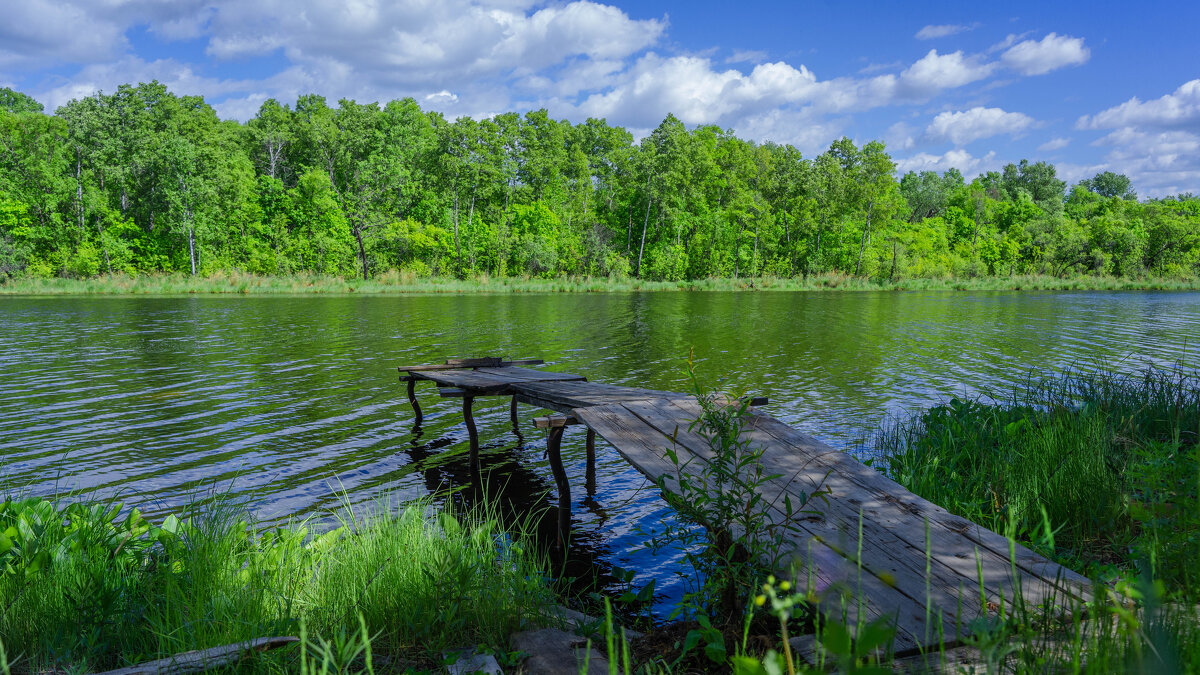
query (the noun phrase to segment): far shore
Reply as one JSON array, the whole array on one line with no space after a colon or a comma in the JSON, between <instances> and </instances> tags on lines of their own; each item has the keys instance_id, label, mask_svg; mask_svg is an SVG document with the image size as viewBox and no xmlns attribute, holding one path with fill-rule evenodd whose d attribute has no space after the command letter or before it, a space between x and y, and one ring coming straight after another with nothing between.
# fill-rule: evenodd
<instances>
[{"instance_id":1,"label":"far shore","mask_svg":"<svg viewBox=\"0 0 1200 675\"><path fill-rule=\"evenodd\" d=\"M296 295L301 294L358 295L561 293L585 293L667 291L1006 291L1018 290L1078 291L1156 290L1175 291L1200 290L1200 278L1121 278L1096 276L1056 277L1040 275L968 278L875 280L836 274L815 275L806 277L715 278L677 281L650 281L631 278L578 277L542 278L515 277L495 278L485 276L463 279L440 277L420 277L390 273L368 280L313 275L267 276L220 272L205 276L166 274L133 276L120 274L86 279L51 278L18 278L0 282L0 295L19 296L100 295Z\"/></svg>"}]
</instances>

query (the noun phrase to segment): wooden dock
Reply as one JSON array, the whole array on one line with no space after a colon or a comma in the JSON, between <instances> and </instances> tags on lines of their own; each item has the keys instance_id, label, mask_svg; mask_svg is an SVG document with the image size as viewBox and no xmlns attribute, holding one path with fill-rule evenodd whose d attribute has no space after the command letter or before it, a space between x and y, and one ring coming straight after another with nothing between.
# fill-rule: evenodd
<instances>
[{"instance_id":1,"label":"wooden dock","mask_svg":"<svg viewBox=\"0 0 1200 675\"><path fill-rule=\"evenodd\" d=\"M789 573L818 597L823 612L853 625L884 618L896 627L895 654L910 654L959 643L978 619L1012 614L1016 604L1039 611L1058 611L1089 599L1092 582L1012 541L921 498L846 453L840 452L751 407L742 431L761 455L767 474L779 476L761 486L768 517L777 522L790 518L783 501L821 490L822 499L810 501L801 515L791 514L788 540L792 552L779 573ZM588 483L593 483L595 435L601 436L638 470L668 490L679 485L680 473L697 476L713 455L709 438L689 428L703 413L697 399L685 394L588 382L585 377L530 368L541 360L451 359L444 364L398 367L419 420L421 413L414 386L421 380L435 383L444 397L461 397L469 436L472 470L479 470L478 437L471 409L475 396L511 396L512 423L518 424L517 405L523 403L563 414L537 419L537 426L549 429L547 451L559 494L561 527L569 523L570 489L559 452L562 435L570 425L586 427ZM667 450L675 452L678 462L668 460Z\"/></svg>"}]
</instances>

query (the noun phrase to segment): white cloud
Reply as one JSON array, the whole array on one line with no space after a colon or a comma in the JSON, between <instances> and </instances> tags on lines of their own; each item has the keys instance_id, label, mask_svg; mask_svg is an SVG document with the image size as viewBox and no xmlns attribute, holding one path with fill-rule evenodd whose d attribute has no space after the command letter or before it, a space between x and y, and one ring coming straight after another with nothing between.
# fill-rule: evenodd
<instances>
[{"instance_id":1,"label":"white cloud","mask_svg":"<svg viewBox=\"0 0 1200 675\"><path fill-rule=\"evenodd\" d=\"M1056 137L1038 146L1038 151L1043 152L1048 152L1065 148L1070 142L1070 138Z\"/></svg>"},{"instance_id":2,"label":"white cloud","mask_svg":"<svg viewBox=\"0 0 1200 675\"><path fill-rule=\"evenodd\" d=\"M1143 196L1160 196L1188 191L1195 191L1200 184L1200 134L1180 130L1164 131L1146 131L1125 127L1114 131L1097 141L1093 145L1112 147L1105 155L1105 162L1117 171L1124 173L1132 179Z\"/></svg>"},{"instance_id":3,"label":"white cloud","mask_svg":"<svg viewBox=\"0 0 1200 675\"><path fill-rule=\"evenodd\" d=\"M984 157L975 157L965 150L960 148L951 150L941 155L934 155L922 152L906 158L900 158L896 160L897 170L900 175L912 171L930 171L943 172L951 168L957 168L966 178L988 171L997 170L1001 167L994 151L989 151Z\"/></svg>"},{"instance_id":4,"label":"white cloud","mask_svg":"<svg viewBox=\"0 0 1200 675\"><path fill-rule=\"evenodd\" d=\"M737 49L730 56L725 59L725 64L740 63L759 63L767 59L767 52L760 50L747 50Z\"/></svg>"},{"instance_id":5,"label":"white cloud","mask_svg":"<svg viewBox=\"0 0 1200 675\"><path fill-rule=\"evenodd\" d=\"M812 108L793 110L775 108L759 114L750 115L734 127L735 133L747 138L768 139L777 143L790 144L799 149L804 156L811 157L819 154L828 148L831 143L843 134L844 120L837 119L829 120L816 113Z\"/></svg>"},{"instance_id":6,"label":"white cloud","mask_svg":"<svg viewBox=\"0 0 1200 675\"><path fill-rule=\"evenodd\" d=\"M452 103L458 101L458 96L455 94L447 90L442 90L438 92L429 94L424 97L425 102L448 102Z\"/></svg>"},{"instance_id":7,"label":"white cloud","mask_svg":"<svg viewBox=\"0 0 1200 675\"><path fill-rule=\"evenodd\" d=\"M979 22L968 25L958 25L954 24L938 25L927 25L920 29L915 35L915 39L924 40L941 38L972 30L979 26Z\"/></svg>"},{"instance_id":8,"label":"white cloud","mask_svg":"<svg viewBox=\"0 0 1200 675\"><path fill-rule=\"evenodd\" d=\"M1009 47L1001 56L1002 63L1024 75L1041 75L1066 66L1083 64L1090 58L1090 51L1084 44L1084 39L1064 35L1060 36L1052 32L1039 41L1035 40L1026 40Z\"/></svg>"},{"instance_id":9,"label":"white cloud","mask_svg":"<svg viewBox=\"0 0 1200 675\"><path fill-rule=\"evenodd\" d=\"M1080 129L1112 129L1108 134L1093 142L1093 146L1108 148L1104 158L1111 170L1127 174L1136 184L1139 194L1152 197L1191 191L1200 191L1200 79L1186 82L1171 93L1145 103L1136 97L1091 116L1082 116L1075 125Z\"/></svg>"},{"instance_id":10,"label":"white cloud","mask_svg":"<svg viewBox=\"0 0 1200 675\"><path fill-rule=\"evenodd\" d=\"M911 126L904 122L897 122L890 126L882 138L889 150L908 150L913 148L916 144L915 135L915 131Z\"/></svg>"},{"instance_id":11,"label":"white cloud","mask_svg":"<svg viewBox=\"0 0 1200 675\"><path fill-rule=\"evenodd\" d=\"M1017 134L1030 128L1036 121L1025 114L1005 111L999 108L975 107L965 111L951 112L943 112L937 115L925 130L923 139L929 143L950 142L957 146L962 146L976 140L1003 134Z\"/></svg>"},{"instance_id":12,"label":"white cloud","mask_svg":"<svg viewBox=\"0 0 1200 675\"><path fill-rule=\"evenodd\" d=\"M201 95L207 99L220 98L232 93L249 91L257 85L248 81L224 80L200 76L190 66L171 59L163 59L147 62L135 56L127 56L113 62L86 66L67 82L43 92L38 97L50 112L71 100L86 97L98 91L113 92L119 85L157 80L173 92L182 94Z\"/></svg>"},{"instance_id":13,"label":"white cloud","mask_svg":"<svg viewBox=\"0 0 1200 675\"><path fill-rule=\"evenodd\" d=\"M1200 128L1200 78L1185 83L1171 93L1154 100L1143 102L1135 97L1117 106L1105 110L1093 116L1082 116L1077 123L1079 129L1099 129L1129 126L1143 126L1166 129L1175 128Z\"/></svg>"}]
</instances>

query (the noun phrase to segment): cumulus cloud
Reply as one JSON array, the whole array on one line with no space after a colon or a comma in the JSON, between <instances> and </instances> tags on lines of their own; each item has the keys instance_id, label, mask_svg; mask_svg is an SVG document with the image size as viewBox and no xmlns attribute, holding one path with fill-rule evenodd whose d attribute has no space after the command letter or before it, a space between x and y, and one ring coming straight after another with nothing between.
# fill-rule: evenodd
<instances>
[{"instance_id":1,"label":"cumulus cloud","mask_svg":"<svg viewBox=\"0 0 1200 675\"><path fill-rule=\"evenodd\" d=\"M806 108L795 110L775 108L759 114L750 115L736 125L733 131L746 138L767 139L783 144L790 144L800 150L803 155L810 157L817 155L827 149L832 142L843 135L845 120L836 118L830 119L824 117L811 108Z\"/></svg>"},{"instance_id":2,"label":"cumulus cloud","mask_svg":"<svg viewBox=\"0 0 1200 675\"><path fill-rule=\"evenodd\" d=\"M937 115L925 130L924 140L931 143L950 142L957 146L962 146L976 140L1003 134L1017 134L1028 129L1036 122L1033 118L1021 113L1007 112L999 108L987 108L979 106L965 111L951 112L943 112Z\"/></svg>"},{"instance_id":3,"label":"cumulus cloud","mask_svg":"<svg viewBox=\"0 0 1200 675\"><path fill-rule=\"evenodd\" d=\"M978 23L967 25L956 24L934 25L927 25L922 28L915 34L915 38L921 40L927 40L950 36L975 29L981 24Z\"/></svg>"},{"instance_id":4,"label":"cumulus cloud","mask_svg":"<svg viewBox=\"0 0 1200 675\"><path fill-rule=\"evenodd\" d=\"M99 91L112 92L121 84L143 82L157 80L171 91L203 96L207 99L220 98L230 94L252 90L257 85L248 81L211 78L198 75L190 65L170 59L147 61L135 56L126 56L113 62L90 65L83 68L69 81L43 92L39 97L50 112L73 99L83 98Z\"/></svg>"},{"instance_id":5,"label":"cumulus cloud","mask_svg":"<svg viewBox=\"0 0 1200 675\"><path fill-rule=\"evenodd\" d=\"M1126 127L1112 132L1094 143L1098 145L1111 147L1105 156L1106 163L1125 173L1138 185L1139 193L1148 196L1159 196L1194 190L1200 183L1200 134L1180 130L1164 131L1149 131Z\"/></svg>"},{"instance_id":6,"label":"cumulus cloud","mask_svg":"<svg viewBox=\"0 0 1200 675\"><path fill-rule=\"evenodd\" d=\"M1040 41L1034 40L1025 40L1006 49L1001 56L1002 62L1010 68L1024 75L1041 75L1066 66L1083 64L1090 58L1090 51L1084 44L1083 38L1076 38L1051 32Z\"/></svg>"},{"instance_id":7,"label":"cumulus cloud","mask_svg":"<svg viewBox=\"0 0 1200 675\"><path fill-rule=\"evenodd\" d=\"M1070 138L1056 137L1038 146L1038 150L1041 152L1048 152L1065 148L1070 142Z\"/></svg>"},{"instance_id":8,"label":"cumulus cloud","mask_svg":"<svg viewBox=\"0 0 1200 675\"><path fill-rule=\"evenodd\" d=\"M1142 102L1136 96L1119 105L1105 110L1093 116L1082 116L1077 123L1079 129L1100 129L1130 126L1144 126L1163 129L1180 128L1200 128L1200 78L1185 83L1171 93L1154 100Z\"/></svg>"},{"instance_id":9,"label":"cumulus cloud","mask_svg":"<svg viewBox=\"0 0 1200 675\"><path fill-rule=\"evenodd\" d=\"M1183 84L1174 91L1159 98L1143 102L1136 97L1095 114L1081 117L1075 127L1085 130L1112 129L1109 133L1093 142L1093 146L1107 148L1104 161L1115 170L1125 173L1137 184L1139 194L1151 197L1196 190L1200 183L1200 80L1192 80Z\"/></svg>"},{"instance_id":10,"label":"cumulus cloud","mask_svg":"<svg viewBox=\"0 0 1200 675\"><path fill-rule=\"evenodd\" d=\"M905 158L896 159L898 173L902 174L912 171L933 171L941 173L951 168L957 169L965 176L970 176L985 172L1000 169L1000 163L996 158L995 151L989 151L984 157L976 157L966 150L960 148L951 150L941 155L937 155L921 152Z\"/></svg>"}]
</instances>

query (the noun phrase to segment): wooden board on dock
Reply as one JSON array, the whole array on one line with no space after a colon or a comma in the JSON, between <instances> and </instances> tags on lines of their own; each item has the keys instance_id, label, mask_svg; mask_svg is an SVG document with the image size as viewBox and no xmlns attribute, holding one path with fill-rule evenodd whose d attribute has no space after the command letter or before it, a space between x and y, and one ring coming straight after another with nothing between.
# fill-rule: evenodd
<instances>
[{"instance_id":1,"label":"wooden board on dock","mask_svg":"<svg viewBox=\"0 0 1200 675\"><path fill-rule=\"evenodd\" d=\"M512 395L512 385L517 383L582 381L586 379L582 376L513 366L498 366L494 367L480 367L472 369L416 370L407 371L417 380L428 380L436 383L439 387L462 390L467 395L477 396L494 395Z\"/></svg>"},{"instance_id":2,"label":"wooden board on dock","mask_svg":"<svg viewBox=\"0 0 1200 675\"><path fill-rule=\"evenodd\" d=\"M897 627L896 651L918 648L941 635L952 641L970 634L969 623L980 618L1012 612L1014 597L1030 608L1067 605L1087 597L1090 585L1087 579L1015 544L1015 560L1009 559L1010 541L921 498L851 457L760 413L750 413L744 431L755 449L760 449L767 474L778 475L758 488L769 505L767 517L779 523L788 518L783 500L802 505L805 495L823 494L792 513L789 539L798 580L811 579L817 592L839 587L849 590L846 606L829 607L844 600L836 596L825 597L826 609L844 613L850 621L890 616ZM704 467L713 456L708 438L690 425L703 414L695 398L649 399L578 408L572 413L616 448L637 469L673 492L678 491L681 475L694 483L703 480ZM679 458L678 467L666 458L669 449Z\"/></svg>"},{"instance_id":3,"label":"wooden board on dock","mask_svg":"<svg viewBox=\"0 0 1200 675\"><path fill-rule=\"evenodd\" d=\"M1086 578L916 495L846 453L842 453L753 408L744 420L743 432L753 448L762 450L761 463L770 479L757 486L767 505L763 516L776 523L787 523L786 560L779 565L820 595L824 612L852 624L861 621L888 619L896 627L895 652L910 653L940 644L950 645L971 633L971 621L1013 612L1014 602L1036 611L1075 606L1090 597L1091 583ZM417 366L406 369L413 380L431 380L452 396L512 395L515 426L517 401L569 415L609 442L633 466L671 492L680 492L680 480L702 481L713 454L710 440L694 422L703 415L699 402L688 394L589 382L582 376L523 368L493 359L463 359L445 366ZM569 488L557 454L565 418L543 418L541 426L551 429L551 459L561 497L569 509ZM468 400L464 408L473 445L477 443ZM678 458L678 465L667 458L669 450Z\"/></svg>"}]
</instances>

